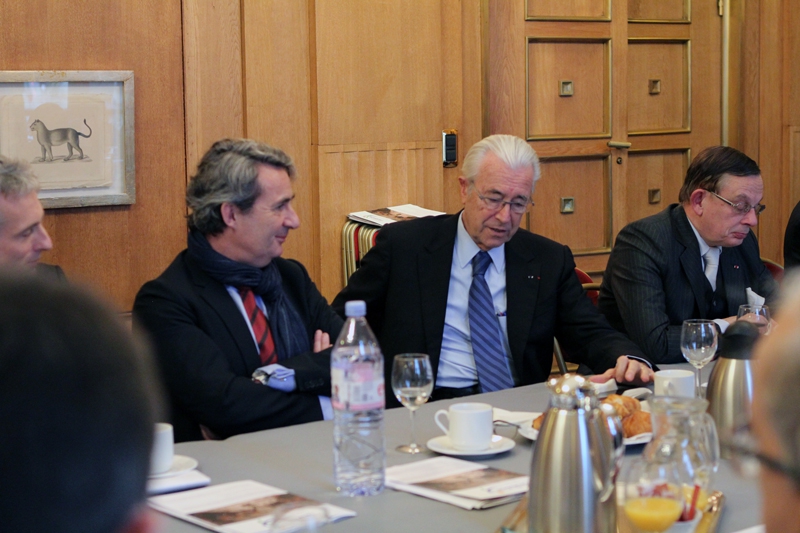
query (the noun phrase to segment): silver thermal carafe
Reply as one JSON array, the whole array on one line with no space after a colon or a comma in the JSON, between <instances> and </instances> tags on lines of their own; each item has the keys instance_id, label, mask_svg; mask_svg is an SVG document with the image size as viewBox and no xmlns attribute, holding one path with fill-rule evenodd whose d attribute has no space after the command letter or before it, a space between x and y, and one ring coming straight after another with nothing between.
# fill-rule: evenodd
<instances>
[{"instance_id":1,"label":"silver thermal carafe","mask_svg":"<svg viewBox=\"0 0 800 533\"><path fill-rule=\"evenodd\" d=\"M719 434L729 435L738 428L750 424L753 392L752 357L753 346L759 337L758 328L753 324L740 320L729 326L720 341L719 356L709 378L707 391L708 411L714 420ZM728 450L722 449L722 457L729 458Z\"/></svg>"},{"instance_id":2,"label":"silver thermal carafe","mask_svg":"<svg viewBox=\"0 0 800 533\"><path fill-rule=\"evenodd\" d=\"M565 374L547 382L552 394L549 407L541 427L534 449L531 469L528 513L530 533L611 533L616 531L616 503L615 482L624 448L620 422L613 409L607 410L601 408L592 384L579 374Z\"/></svg>"}]
</instances>

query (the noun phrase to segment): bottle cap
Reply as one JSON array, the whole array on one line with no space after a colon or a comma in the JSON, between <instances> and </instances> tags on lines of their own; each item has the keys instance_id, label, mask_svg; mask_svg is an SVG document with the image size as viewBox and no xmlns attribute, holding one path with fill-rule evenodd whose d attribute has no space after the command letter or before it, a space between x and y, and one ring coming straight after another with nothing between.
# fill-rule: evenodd
<instances>
[{"instance_id":1,"label":"bottle cap","mask_svg":"<svg viewBox=\"0 0 800 533\"><path fill-rule=\"evenodd\" d=\"M361 300L355 300L346 302L345 307L345 313L347 317L364 317L366 314L366 305L365 301Z\"/></svg>"}]
</instances>

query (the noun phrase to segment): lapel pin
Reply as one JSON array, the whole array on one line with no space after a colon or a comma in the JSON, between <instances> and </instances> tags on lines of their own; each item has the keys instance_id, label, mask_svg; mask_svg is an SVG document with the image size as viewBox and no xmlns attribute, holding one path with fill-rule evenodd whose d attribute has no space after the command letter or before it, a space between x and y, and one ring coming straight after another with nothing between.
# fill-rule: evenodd
<instances>
[{"instance_id":1,"label":"lapel pin","mask_svg":"<svg viewBox=\"0 0 800 533\"><path fill-rule=\"evenodd\" d=\"M739 269L739 265L734 265L733 268L735 269Z\"/></svg>"}]
</instances>

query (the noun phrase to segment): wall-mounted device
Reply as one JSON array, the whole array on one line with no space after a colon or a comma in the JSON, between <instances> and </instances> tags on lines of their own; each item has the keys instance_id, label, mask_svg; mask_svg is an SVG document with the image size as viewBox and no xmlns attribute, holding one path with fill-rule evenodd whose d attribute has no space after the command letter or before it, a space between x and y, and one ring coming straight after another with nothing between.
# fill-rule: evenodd
<instances>
[{"instance_id":1,"label":"wall-mounted device","mask_svg":"<svg viewBox=\"0 0 800 533\"><path fill-rule=\"evenodd\" d=\"M456 167L458 162L457 145L457 130L453 129L442 130L442 148L443 166L446 168Z\"/></svg>"}]
</instances>

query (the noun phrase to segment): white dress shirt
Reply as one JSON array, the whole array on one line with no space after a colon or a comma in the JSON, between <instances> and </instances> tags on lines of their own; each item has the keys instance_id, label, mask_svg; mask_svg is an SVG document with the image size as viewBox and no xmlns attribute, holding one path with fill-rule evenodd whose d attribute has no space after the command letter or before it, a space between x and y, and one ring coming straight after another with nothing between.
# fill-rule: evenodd
<instances>
[{"instance_id":1,"label":"white dress shirt","mask_svg":"<svg viewBox=\"0 0 800 533\"><path fill-rule=\"evenodd\" d=\"M711 248L701 236L689 219L689 223L697 239L700 251L700 262L701 270L705 272L705 262L704 257ZM713 321L717 324L721 333L725 333L728 326L728 322L722 319L714 319ZM721 257L722 248L721 245L719 248Z\"/></svg>"},{"instance_id":2,"label":"white dress shirt","mask_svg":"<svg viewBox=\"0 0 800 533\"><path fill-rule=\"evenodd\" d=\"M274 381L271 377L266 385L286 393L297 388L294 382L294 370L282 366L278 364L273 364L266 367L260 367L270 375L276 372L285 380L289 375L294 386L288 391L282 382ZM242 299L237 288L232 286L226 285L225 287L231 297L242 315L250 331L252 339L258 351L258 344L248 314L245 309ZM330 398L325 396L318 396L323 415L324 420L331 420L333 417L333 410ZM256 304L268 319L268 313L266 308L260 295L254 293Z\"/></svg>"}]
</instances>

